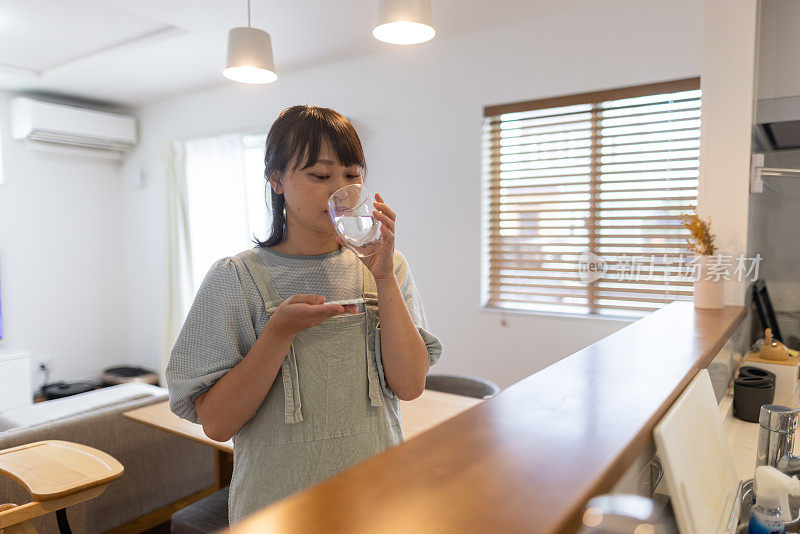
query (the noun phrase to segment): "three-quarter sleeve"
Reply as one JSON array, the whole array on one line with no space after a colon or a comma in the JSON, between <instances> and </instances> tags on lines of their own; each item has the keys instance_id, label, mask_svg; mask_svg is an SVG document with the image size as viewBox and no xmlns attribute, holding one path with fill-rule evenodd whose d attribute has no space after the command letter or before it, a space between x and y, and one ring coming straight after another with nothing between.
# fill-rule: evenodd
<instances>
[{"instance_id":1,"label":"three-quarter sleeve","mask_svg":"<svg viewBox=\"0 0 800 534\"><path fill-rule=\"evenodd\" d=\"M207 391L231 369L239 363L255 343L256 335L248 305L244 297L240 276L231 258L224 258L214 263L201 284L172 350L165 374L169 393L170 410L180 417L195 423L200 423L194 404L196 398Z\"/></svg>"},{"instance_id":2,"label":"three-quarter sleeve","mask_svg":"<svg viewBox=\"0 0 800 534\"><path fill-rule=\"evenodd\" d=\"M415 283L411 269L402 253L396 250L396 255L395 270L396 278L400 283L400 288L405 302L413 321L426 345L429 359L429 365L433 365L437 363L442 353L442 344L440 340L428 330L428 326L423 307L421 296Z\"/></svg>"},{"instance_id":3,"label":"three-quarter sleeve","mask_svg":"<svg viewBox=\"0 0 800 534\"><path fill-rule=\"evenodd\" d=\"M395 277L399 284L407 308L413 321L426 345L428 354L429 366L437 363L442 353L442 342L428 330L428 326L424 311L420 294L415 284L411 270L404 256L399 251L395 250ZM375 341L376 359L381 380L385 383L380 348L380 335L375 335ZM387 393L394 393L386 386Z\"/></svg>"}]
</instances>

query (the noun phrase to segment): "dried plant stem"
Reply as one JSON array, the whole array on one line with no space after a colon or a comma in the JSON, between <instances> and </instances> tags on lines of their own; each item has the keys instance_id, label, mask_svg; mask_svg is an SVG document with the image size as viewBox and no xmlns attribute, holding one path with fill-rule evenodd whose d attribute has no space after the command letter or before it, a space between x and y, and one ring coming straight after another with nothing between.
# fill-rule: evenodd
<instances>
[{"instance_id":1,"label":"dried plant stem","mask_svg":"<svg viewBox=\"0 0 800 534\"><path fill-rule=\"evenodd\" d=\"M716 254L717 248L715 241L715 236L710 232L711 218L706 222L695 213L681 215L681 221L686 228L690 231L690 235L687 239L688 249L694 253L707 256Z\"/></svg>"}]
</instances>

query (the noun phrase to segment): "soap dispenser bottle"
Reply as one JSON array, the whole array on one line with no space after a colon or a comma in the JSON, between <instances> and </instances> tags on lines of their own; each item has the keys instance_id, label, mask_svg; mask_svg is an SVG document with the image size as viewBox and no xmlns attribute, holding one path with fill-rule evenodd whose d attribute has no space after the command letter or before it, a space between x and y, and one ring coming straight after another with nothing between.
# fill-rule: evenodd
<instances>
[{"instance_id":1,"label":"soap dispenser bottle","mask_svg":"<svg viewBox=\"0 0 800 534\"><path fill-rule=\"evenodd\" d=\"M751 511L748 534L782 534L786 533L785 524L791 520L788 498L789 494L800 495L800 481L795 477L790 477L771 466L762 465L757 467L755 473L755 486L756 502Z\"/></svg>"}]
</instances>

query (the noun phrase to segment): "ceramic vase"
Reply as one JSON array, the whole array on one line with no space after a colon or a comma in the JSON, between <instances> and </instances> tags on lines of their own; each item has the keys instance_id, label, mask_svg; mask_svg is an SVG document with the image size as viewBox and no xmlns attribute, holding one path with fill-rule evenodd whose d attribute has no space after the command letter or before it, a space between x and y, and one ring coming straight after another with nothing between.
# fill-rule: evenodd
<instances>
[{"instance_id":1,"label":"ceramic vase","mask_svg":"<svg viewBox=\"0 0 800 534\"><path fill-rule=\"evenodd\" d=\"M714 275L709 275L708 268L713 261L714 257L702 255L696 258L695 264L700 274L694 282L694 307L700 309L720 309L724 307L724 278L720 275L716 281Z\"/></svg>"}]
</instances>

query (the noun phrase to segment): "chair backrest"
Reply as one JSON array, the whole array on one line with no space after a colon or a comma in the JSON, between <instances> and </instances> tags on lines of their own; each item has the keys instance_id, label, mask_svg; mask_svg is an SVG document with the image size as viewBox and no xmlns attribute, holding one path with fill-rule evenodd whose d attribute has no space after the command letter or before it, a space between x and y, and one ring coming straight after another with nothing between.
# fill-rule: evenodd
<instances>
[{"instance_id":1,"label":"chair backrest","mask_svg":"<svg viewBox=\"0 0 800 534\"><path fill-rule=\"evenodd\" d=\"M426 378L426 389L461 395L476 398L483 399L490 398L500 391L500 387L488 380L472 377L458 375L430 374Z\"/></svg>"},{"instance_id":2,"label":"chair backrest","mask_svg":"<svg viewBox=\"0 0 800 534\"><path fill-rule=\"evenodd\" d=\"M170 519L170 534L212 534L228 527L228 517L229 485L195 502L173 514Z\"/></svg>"}]
</instances>

